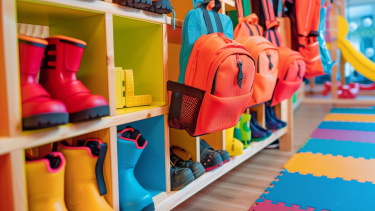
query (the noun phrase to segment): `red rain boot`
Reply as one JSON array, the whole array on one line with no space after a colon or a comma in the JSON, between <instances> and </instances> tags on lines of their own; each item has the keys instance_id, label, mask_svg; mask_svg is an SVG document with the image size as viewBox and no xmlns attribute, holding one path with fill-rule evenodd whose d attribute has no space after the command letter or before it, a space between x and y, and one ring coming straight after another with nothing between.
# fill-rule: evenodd
<instances>
[{"instance_id":1,"label":"red rain boot","mask_svg":"<svg viewBox=\"0 0 375 211\"><path fill-rule=\"evenodd\" d=\"M65 106L61 101L52 99L50 95L38 82L37 77L45 48L48 44L48 42L44 40L20 35L18 36L19 42L19 54L21 94L22 106L23 128L25 130L49 127L68 123L68 114Z\"/></svg>"},{"instance_id":2,"label":"red rain boot","mask_svg":"<svg viewBox=\"0 0 375 211\"><path fill-rule=\"evenodd\" d=\"M76 72L78 71L83 52L86 45L84 41L64 36L54 36L46 39L49 43L45 52L45 56L40 75L40 82L47 91L51 94L53 98L61 100L65 103L69 114L69 122L78 122L98 118L109 115L109 107L107 101L103 96L90 94L90 92L76 77Z\"/></svg>"}]
</instances>

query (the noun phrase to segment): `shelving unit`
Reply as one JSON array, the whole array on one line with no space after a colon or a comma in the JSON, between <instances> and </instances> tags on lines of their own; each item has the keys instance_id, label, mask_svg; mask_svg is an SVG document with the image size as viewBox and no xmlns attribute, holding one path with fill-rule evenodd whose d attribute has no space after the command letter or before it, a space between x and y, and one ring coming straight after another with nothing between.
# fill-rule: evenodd
<instances>
[{"instance_id":1,"label":"shelving unit","mask_svg":"<svg viewBox=\"0 0 375 211\"><path fill-rule=\"evenodd\" d=\"M119 211L119 200L117 150L117 131L128 125L140 130L149 143L142 154L135 171L135 175L140 184L151 192L157 210L170 210L265 147L276 139L280 139L280 150L291 150L292 142L292 100L286 100L275 108L276 115L284 121L288 122L288 127L274 132L272 136L262 142L252 143L252 147L245 150L243 155L232 158L230 162L214 171L207 173L180 191L170 191L170 166L169 149L171 145L177 145L187 150L195 161L200 161L199 140L204 139L215 148L225 149L225 130L199 137L191 137L184 131L168 128L168 93L166 87L167 80L176 81L178 76L178 57L181 44L181 29L186 12L192 8L192 3L188 1L172 0L172 4L177 12L176 29L174 32L170 17L111 3L107 1L53 0L8 0L0 2L0 66L0 114L2 118L0 125L0 210L9 210L26 211L28 206L25 179L25 165L24 156L25 150L38 155L50 150L52 142L64 140L73 141L80 139L98 138L109 145L104 165L104 173L108 191L106 199L115 211ZM31 131L22 131L22 120L19 81L17 23L47 26L49 36L60 34L84 40L87 44L77 77L92 93L104 96L110 104L110 116L99 119L77 123L71 123L56 127ZM134 70L135 95L151 94L154 102L148 106L116 109L115 92L115 67ZM235 3L231 0L222 0L222 12L235 9ZM264 107L261 105L250 109L260 112L259 123L264 126ZM144 173L150 171L155 172L151 175ZM156 164L150 167L150 163Z\"/></svg>"}]
</instances>

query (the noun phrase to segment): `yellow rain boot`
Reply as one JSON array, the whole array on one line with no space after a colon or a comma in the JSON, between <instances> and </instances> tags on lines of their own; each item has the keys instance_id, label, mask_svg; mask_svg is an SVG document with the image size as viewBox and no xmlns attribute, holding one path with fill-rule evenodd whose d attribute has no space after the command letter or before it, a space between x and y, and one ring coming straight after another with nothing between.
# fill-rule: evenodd
<instances>
[{"instance_id":1,"label":"yellow rain boot","mask_svg":"<svg viewBox=\"0 0 375 211\"><path fill-rule=\"evenodd\" d=\"M104 181L102 169L105 155L107 149L107 145L96 139L90 139L86 141L77 141L77 146L73 146L66 141L59 142L57 147L58 151L62 152L66 160L65 187L65 200L67 208L71 211L113 211L113 210L106 200L103 195L106 194L106 187Z\"/></svg>"},{"instance_id":2,"label":"yellow rain boot","mask_svg":"<svg viewBox=\"0 0 375 211\"><path fill-rule=\"evenodd\" d=\"M64 187L65 161L64 156L59 152L51 152L46 155L40 159L34 159L29 155L26 156L26 171L27 191L28 199L29 211L68 211L65 204L64 197Z\"/></svg>"},{"instance_id":3,"label":"yellow rain boot","mask_svg":"<svg viewBox=\"0 0 375 211\"><path fill-rule=\"evenodd\" d=\"M234 127L227 129L225 131L226 150L229 154L229 156L237 156L243 154L243 149L244 147L241 141L233 137L234 135Z\"/></svg>"}]
</instances>

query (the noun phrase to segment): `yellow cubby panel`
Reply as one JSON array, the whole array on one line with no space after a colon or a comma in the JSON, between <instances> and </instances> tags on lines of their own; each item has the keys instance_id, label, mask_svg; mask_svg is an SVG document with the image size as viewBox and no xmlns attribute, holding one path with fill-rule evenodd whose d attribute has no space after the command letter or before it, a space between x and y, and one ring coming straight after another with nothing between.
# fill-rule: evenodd
<instances>
[{"instance_id":1,"label":"yellow cubby panel","mask_svg":"<svg viewBox=\"0 0 375 211\"><path fill-rule=\"evenodd\" d=\"M221 149L225 149L225 145L224 147L225 141L225 137L223 135L223 131L216 131L216 132L204 135L199 137L199 138L204 140L212 147L216 150Z\"/></svg>"},{"instance_id":2,"label":"yellow cubby panel","mask_svg":"<svg viewBox=\"0 0 375 211\"><path fill-rule=\"evenodd\" d=\"M116 95L116 108L123 108L125 105L125 78L124 69L123 71L121 67L115 67L115 77Z\"/></svg>"},{"instance_id":3,"label":"yellow cubby panel","mask_svg":"<svg viewBox=\"0 0 375 211\"><path fill-rule=\"evenodd\" d=\"M169 133L170 131L170 146L177 146L184 149L184 150L190 154L193 161L199 161L199 159L200 155L197 154L199 149L199 146L197 142L197 138L195 137L191 137L185 130L181 130L170 128Z\"/></svg>"},{"instance_id":4,"label":"yellow cubby panel","mask_svg":"<svg viewBox=\"0 0 375 211\"><path fill-rule=\"evenodd\" d=\"M113 18L114 42L114 49L115 67L121 67L126 70L132 70L133 77L128 79L133 81L134 86L130 87L131 83L127 83L127 79L125 80L126 88L125 87L126 108L116 110L116 115L163 106L165 105L164 97L164 81L163 58L163 49L162 26L161 24L155 23L114 15ZM152 101L151 105L137 107L129 107L140 103L149 104L151 96ZM149 97L144 95L152 95Z\"/></svg>"}]
</instances>

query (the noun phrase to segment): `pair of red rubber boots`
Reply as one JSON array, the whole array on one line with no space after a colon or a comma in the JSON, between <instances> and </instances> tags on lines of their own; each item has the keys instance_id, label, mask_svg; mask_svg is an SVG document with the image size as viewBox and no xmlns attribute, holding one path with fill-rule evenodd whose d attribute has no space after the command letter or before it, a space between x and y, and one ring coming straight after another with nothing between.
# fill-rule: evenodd
<instances>
[{"instance_id":1,"label":"pair of red rubber boots","mask_svg":"<svg viewBox=\"0 0 375 211\"><path fill-rule=\"evenodd\" d=\"M64 36L59 36L49 37L46 40L19 35L19 52L20 74L22 108L23 126L24 130L36 129L50 127L63 124L70 122L78 122L98 118L109 115L109 107L106 99L102 96L89 94L90 92L76 77L76 72L78 71L83 52L86 45L84 41Z\"/></svg>"}]
</instances>

